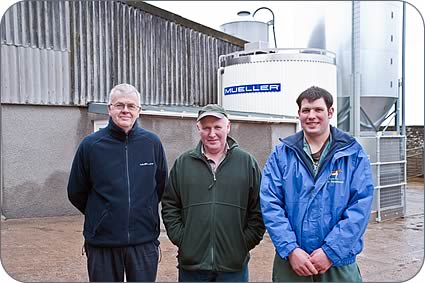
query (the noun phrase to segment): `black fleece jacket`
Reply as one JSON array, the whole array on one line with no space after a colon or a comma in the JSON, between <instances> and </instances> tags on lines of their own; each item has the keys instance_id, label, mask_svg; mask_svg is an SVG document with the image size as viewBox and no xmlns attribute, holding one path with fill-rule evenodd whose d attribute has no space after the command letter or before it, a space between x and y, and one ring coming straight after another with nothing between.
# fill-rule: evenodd
<instances>
[{"instance_id":1,"label":"black fleece jacket","mask_svg":"<svg viewBox=\"0 0 425 283\"><path fill-rule=\"evenodd\" d=\"M110 118L108 126L84 138L80 144L73 162L68 185L68 197L71 203L85 215L84 230L83 232L86 242L92 245L106 247L118 247L139 244L158 240L159 232L159 223L158 204L164 191L168 171L166 159L162 144L156 135L139 127L136 122L131 130L127 134L113 123Z\"/></svg>"}]
</instances>

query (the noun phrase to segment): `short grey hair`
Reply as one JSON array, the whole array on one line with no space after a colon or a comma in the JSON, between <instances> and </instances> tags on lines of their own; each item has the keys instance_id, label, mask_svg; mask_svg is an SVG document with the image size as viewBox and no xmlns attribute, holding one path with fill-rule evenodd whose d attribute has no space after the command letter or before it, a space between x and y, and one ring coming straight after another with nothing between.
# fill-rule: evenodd
<instances>
[{"instance_id":1,"label":"short grey hair","mask_svg":"<svg viewBox=\"0 0 425 283\"><path fill-rule=\"evenodd\" d=\"M141 97L141 96L137 89L132 85L126 83L122 83L117 85L112 88L109 94L108 104L111 104L112 100L112 97L117 94L135 95L136 96L138 101L138 105L140 105Z\"/></svg>"}]
</instances>

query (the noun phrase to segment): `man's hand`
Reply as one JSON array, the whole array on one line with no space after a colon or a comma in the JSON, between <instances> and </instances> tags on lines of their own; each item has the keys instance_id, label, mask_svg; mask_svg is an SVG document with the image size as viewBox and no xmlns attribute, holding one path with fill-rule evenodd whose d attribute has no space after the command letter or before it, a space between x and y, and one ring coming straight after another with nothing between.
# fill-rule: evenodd
<instances>
[{"instance_id":1,"label":"man's hand","mask_svg":"<svg viewBox=\"0 0 425 283\"><path fill-rule=\"evenodd\" d=\"M318 272L310 260L310 255L303 250L299 248L296 248L288 257L290 263L292 268L297 275L302 276L307 276L314 275L318 274Z\"/></svg>"},{"instance_id":2,"label":"man's hand","mask_svg":"<svg viewBox=\"0 0 425 283\"><path fill-rule=\"evenodd\" d=\"M331 261L324 252L322 248L321 248L314 250L310 255L310 260L311 262L314 266L317 271L321 274L325 273L332 265L333 264Z\"/></svg>"}]
</instances>

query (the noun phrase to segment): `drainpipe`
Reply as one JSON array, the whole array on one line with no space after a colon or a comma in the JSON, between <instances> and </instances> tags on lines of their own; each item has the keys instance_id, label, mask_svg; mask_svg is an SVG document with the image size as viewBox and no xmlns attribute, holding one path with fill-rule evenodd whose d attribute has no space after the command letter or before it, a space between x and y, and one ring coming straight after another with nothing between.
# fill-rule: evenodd
<instances>
[{"instance_id":1,"label":"drainpipe","mask_svg":"<svg viewBox=\"0 0 425 283\"><path fill-rule=\"evenodd\" d=\"M402 86L401 99L402 97L401 104L401 113L402 117L401 132L401 138L404 139L404 145L403 149L404 155L404 182L405 182L403 195L404 195L403 215L406 215L406 206L407 198L406 194L407 180L407 158L406 154L407 142L406 130L405 111L405 40L406 18L406 3L407 2L403 1L402 30L402 78L401 82Z\"/></svg>"},{"instance_id":2,"label":"drainpipe","mask_svg":"<svg viewBox=\"0 0 425 283\"><path fill-rule=\"evenodd\" d=\"M405 13L406 7L406 3L407 2L403 1L403 9L402 30L402 73L401 88L402 86L401 93L401 110L402 118L401 131L401 135L405 136L406 134L405 112L405 39L406 19L406 11Z\"/></svg>"}]
</instances>

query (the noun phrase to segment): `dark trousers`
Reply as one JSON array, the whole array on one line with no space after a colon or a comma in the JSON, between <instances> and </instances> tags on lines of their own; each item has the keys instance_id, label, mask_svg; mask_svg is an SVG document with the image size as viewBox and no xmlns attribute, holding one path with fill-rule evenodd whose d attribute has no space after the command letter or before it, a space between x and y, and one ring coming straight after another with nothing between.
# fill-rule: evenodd
<instances>
[{"instance_id":1,"label":"dark trousers","mask_svg":"<svg viewBox=\"0 0 425 283\"><path fill-rule=\"evenodd\" d=\"M87 258L87 265L90 282L124 282L124 274L127 282L154 282L156 279L159 255L158 242L151 242L134 246L109 248L110 247L98 247L90 245L86 243L85 247Z\"/></svg>"},{"instance_id":2,"label":"dark trousers","mask_svg":"<svg viewBox=\"0 0 425 283\"><path fill-rule=\"evenodd\" d=\"M191 271L180 268L178 277L179 275L178 281L181 282L248 282L249 276L248 266L247 264L243 266L242 271L232 272L217 272L206 270L199 270Z\"/></svg>"},{"instance_id":3,"label":"dark trousers","mask_svg":"<svg viewBox=\"0 0 425 283\"><path fill-rule=\"evenodd\" d=\"M336 267L333 266L324 273L316 275L308 276L300 276L295 273L290 265L289 261L282 259L277 253L274 259L272 281L275 282L362 282L362 278L357 263L355 263L348 265Z\"/></svg>"}]
</instances>

